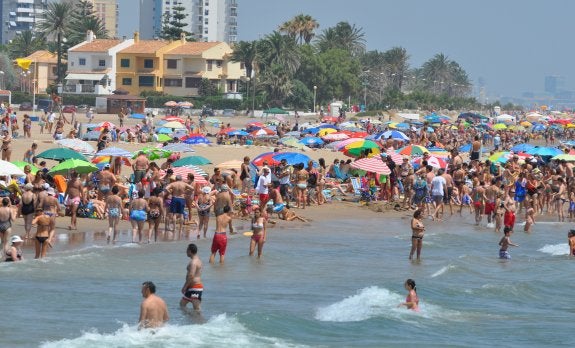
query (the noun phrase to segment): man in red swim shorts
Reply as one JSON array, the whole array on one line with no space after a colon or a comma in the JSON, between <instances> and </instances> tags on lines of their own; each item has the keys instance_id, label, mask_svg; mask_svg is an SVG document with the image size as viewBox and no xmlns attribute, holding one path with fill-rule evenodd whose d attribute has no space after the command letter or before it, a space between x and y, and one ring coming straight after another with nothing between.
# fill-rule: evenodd
<instances>
[{"instance_id":1,"label":"man in red swim shorts","mask_svg":"<svg viewBox=\"0 0 575 348\"><path fill-rule=\"evenodd\" d=\"M230 206L225 206L223 209L223 214L216 217L216 232L215 232L211 248L211 254L209 262L214 264L216 252L219 252L220 256L220 264L224 264L225 253L227 245L227 237L226 232L227 226L231 223L232 219L232 215Z\"/></svg>"},{"instance_id":2,"label":"man in red swim shorts","mask_svg":"<svg viewBox=\"0 0 575 348\"><path fill-rule=\"evenodd\" d=\"M515 192L514 191L510 191L506 196L504 204L505 211L504 218L504 226L513 229L515 222L515 215L516 205L514 199L511 197L513 196Z\"/></svg>"}]
</instances>

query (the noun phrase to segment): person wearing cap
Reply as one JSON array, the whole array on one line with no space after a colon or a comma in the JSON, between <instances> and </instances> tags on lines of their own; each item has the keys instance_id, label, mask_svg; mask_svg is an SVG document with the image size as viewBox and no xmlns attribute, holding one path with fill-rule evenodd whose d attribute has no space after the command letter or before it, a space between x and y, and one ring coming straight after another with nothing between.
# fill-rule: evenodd
<instances>
[{"instance_id":1,"label":"person wearing cap","mask_svg":"<svg viewBox=\"0 0 575 348\"><path fill-rule=\"evenodd\" d=\"M271 177L270 168L265 165L262 169L262 173L258 179L256 190L259 196L260 206L265 206L269 198L269 188L271 185Z\"/></svg>"},{"instance_id":2,"label":"person wearing cap","mask_svg":"<svg viewBox=\"0 0 575 348\"><path fill-rule=\"evenodd\" d=\"M181 236L183 232L184 217L186 205L186 201L185 197L187 192L193 192L194 187L182 181L182 177L180 175L176 175L176 180L168 185L165 190L171 197L170 209L169 211L171 215L170 224L176 227L176 222L180 223L179 224L179 232L178 236Z\"/></svg>"},{"instance_id":3,"label":"person wearing cap","mask_svg":"<svg viewBox=\"0 0 575 348\"><path fill-rule=\"evenodd\" d=\"M10 241L10 245L7 249L5 253L5 261L8 262L13 262L22 261L22 257L23 253L21 247L23 243L23 241L20 236L16 235L11 237Z\"/></svg>"},{"instance_id":4,"label":"person wearing cap","mask_svg":"<svg viewBox=\"0 0 575 348\"><path fill-rule=\"evenodd\" d=\"M205 186L201 188L201 193L198 199L195 203L197 210L199 219L198 230L198 237L202 229L204 238L207 238L207 232L210 214L210 209L214 203L214 197L210 194L212 190L210 186Z\"/></svg>"},{"instance_id":5,"label":"person wearing cap","mask_svg":"<svg viewBox=\"0 0 575 348\"><path fill-rule=\"evenodd\" d=\"M32 221L34 217L35 210L36 204L36 198L33 192L32 193L33 186L30 182L24 185L24 191L21 197L19 209L20 209L20 213L24 219L25 235L24 239L29 239L32 226Z\"/></svg>"},{"instance_id":6,"label":"person wearing cap","mask_svg":"<svg viewBox=\"0 0 575 348\"><path fill-rule=\"evenodd\" d=\"M1 202L0 211L0 237L3 248L6 250L7 246L7 243L10 239L11 229L12 223L15 219L15 215L13 210L10 204L10 200L8 197L4 197Z\"/></svg>"}]
</instances>

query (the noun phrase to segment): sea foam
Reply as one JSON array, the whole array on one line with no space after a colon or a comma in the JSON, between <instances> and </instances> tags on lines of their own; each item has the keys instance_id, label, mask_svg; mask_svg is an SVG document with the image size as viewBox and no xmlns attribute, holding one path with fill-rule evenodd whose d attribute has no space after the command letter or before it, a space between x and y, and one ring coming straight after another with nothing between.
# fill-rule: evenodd
<instances>
[{"instance_id":1,"label":"sea foam","mask_svg":"<svg viewBox=\"0 0 575 348\"><path fill-rule=\"evenodd\" d=\"M114 333L100 333L96 330L84 333L79 337L71 339L63 339L58 341L44 342L40 347L47 348L80 348L103 347L111 348L120 347L167 347L171 348L199 346L206 346L223 347L227 346L240 347L302 347L275 337L265 337L247 329L235 318L229 318L224 314L211 318L205 325L169 325L153 330L139 330L134 326L124 325Z\"/></svg>"},{"instance_id":2,"label":"sea foam","mask_svg":"<svg viewBox=\"0 0 575 348\"><path fill-rule=\"evenodd\" d=\"M563 244L547 245L543 246L542 248L538 249L538 251L556 256L565 255L569 255L569 245L566 243L561 243Z\"/></svg>"}]
</instances>

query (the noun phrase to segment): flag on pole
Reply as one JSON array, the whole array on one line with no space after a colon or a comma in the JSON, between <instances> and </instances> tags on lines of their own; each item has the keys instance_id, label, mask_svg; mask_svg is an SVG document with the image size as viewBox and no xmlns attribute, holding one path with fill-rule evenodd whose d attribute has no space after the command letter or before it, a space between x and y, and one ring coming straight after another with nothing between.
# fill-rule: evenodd
<instances>
[{"instance_id":1,"label":"flag on pole","mask_svg":"<svg viewBox=\"0 0 575 348\"><path fill-rule=\"evenodd\" d=\"M28 70L32 62L32 60L24 58L17 58L16 61L17 65L24 70Z\"/></svg>"}]
</instances>

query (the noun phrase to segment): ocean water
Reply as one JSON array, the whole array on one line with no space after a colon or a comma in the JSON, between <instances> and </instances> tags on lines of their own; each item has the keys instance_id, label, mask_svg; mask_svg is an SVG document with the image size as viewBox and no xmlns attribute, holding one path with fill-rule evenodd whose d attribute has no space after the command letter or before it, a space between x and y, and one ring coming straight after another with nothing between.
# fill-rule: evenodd
<instances>
[{"instance_id":1,"label":"ocean water","mask_svg":"<svg viewBox=\"0 0 575 348\"><path fill-rule=\"evenodd\" d=\"M401 346L474 347L494 346L515 347L567 346L573 343L570 333L575 319L575 302L570 294L575 261L569 258L566 235L571 224L545 222L535 225L533 233L516 232L511 238L520 247L511 249L512 260L498 260L498 242L501 236L488 229L474 226L470 217L448 219L440 224L428 221L421 262L410 262L407 258L410 248L409 219L390 219L374 213L373 218L360 220L342 219L270 229L262 260L248 257L249 237L230 236L225 266L207 264L211 240L198 241L199 254L204 262L203 324L198 324L177 308L187 263L186 241L141 245L126 243L130 238L126 230L121 235L121 243L107 247L102 230L69 237L63 234L47 259L40 261L30 259L18 264L0 263L0 300L3 315L0 324L0 347L308 347L397 347ZM137 330L141 283L147 280L155 281L158 293L168 304L171 318L168 325L155 331ZM419 313L396 307L405 297L404 280L411 277L416 281L421 308ZM26 257L33 252L27 246Z\"/></svg>"}]
</instances>

